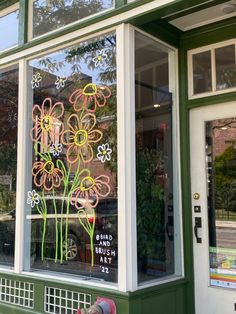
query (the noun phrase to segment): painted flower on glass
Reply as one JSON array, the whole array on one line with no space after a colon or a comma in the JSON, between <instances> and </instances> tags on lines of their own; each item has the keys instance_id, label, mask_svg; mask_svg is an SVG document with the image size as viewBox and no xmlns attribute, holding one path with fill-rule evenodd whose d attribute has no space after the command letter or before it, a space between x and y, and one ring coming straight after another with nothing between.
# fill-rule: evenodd
<instances>
[{"instance_id":1,"label":"painted flower on glass","mask_svg":"<svg viewBox=\"0 0 236 314\"><path fill-rule=\"evenodd\" d=\"M34 73L32 77L31 84L33 89L36 88L38 88L41 81L42 81L42 77L40 73L38 71L35 75Z\"/></svg>"},{"instance_id":2,"label":"painted flower on glass","mask_svg":"<svg viewBox=\"0 0 236 314\"><path fill-rule=\"evenodd\" d=\"M36 162L33 164L32 173L34 180L34 184L38 187L42 187L47 191L49 191L60 186L61 182L64 178L64 174L63 173L59 168L55 167L55 164L53 163L49 154L47 154L44 158L44 160Z\"/></svg>"},{"instance_id":3,"label":"painted flower on glass","mask_svg":"<svg viewBox=\"0 0 236 314\"><path fill-rule=\"evenodd\" d=\"M106 49L100 49L102 50L97 50L96 52L96 56L91 60L94 62L95 67L101 66L105 63L104 62L107 58Z\"/></svg>"},{"instance_id":4,"label":"painted flower on glass","mask_svg":"<svg viewBox=\"0 0 236 314\"><path fill-rule=\"evenodd\" d=\"M102 107L106 105L107 100L111 95L111 90L106 86L97 86L96 84L90 83L83 88L84 89L79 89L73 92L69 98L69 102L74 106L74 110L76 111L80 111L84 109L90 112L94 112L95 111L97 107Z\"/></svg>"},{"instance_id":5,"label":"painted flower on glass","mask_svg":"<svg viewBox=\"0 0 236 314\"><path fill-rule=\"evenodd\" d=\"M93 158L93 150L91 144L100 141L103 135L102 132L94 128L96 124L96 115L89 113L85 113L80 120L76 114L72 114L68 119L67 123L69 127L69 130L64 131L62 135L62 144L68 147L66 155L68 162L72 164L81 160L85 163L90 162Z\"/></svg>"},{"instance_id":6,"label":"painted flower on glass","mask_svg":"<svg viewBox=\"0 0 236 314\"><path fill-rule=\"evenodd\" d=\"M109 146L109 143L105 143L107 144L101 144L98 148L97 158L103 163L107 160L109 161L111 160L111 156L112 150Z\"/></svg>"},{"instance_id":7,"label":"painted flower on glass","mask_svg":"<svg viewBox=\"0 0 236 314\"><path fill-rule=\"evenodd\" d=\"M87 207L95 208L97 206L100 197L107 197L110 193L110 179L109 177L105 175L101 175L95 178L90 175L90 171L87 169L85 169L81 171L79 178L79 184L75 189L73 196L71 198L71 204L74 205L77 209L81 209Z\"/></svg>"},{"instance_id":8,"label":"painted flower on glass","mask_svg":"<svg viewBox=\"0 0 236 314\"><path fill-rule=\"evenodd\" d=\"M52 153L54 157L59 156L59 155L62 151L62 144L58 143L53 143L50 147L50 153Z\"/></svg>"},{"instance_id":9,"label":"painted flower on glass","mask_svg":"<svg viewBox=\"0 0 236 314\"><path fill-rule=\"evenodd\" d=\"M57 76L57 80L55 81L55 85L57 89L59 89L65 87L66 78L61 77Z\"/></svg>"},{"instance_id":10,"label":"painted flower on glass","mask_svg":"<svg viewBox=\"0 0 236 314\"><path fill-rule=\"evenodd\" d=\"M43 102L41 107L37 104L33 106L32 113L32 118L34 123L34 127L31 131L31 137L33 141L38 141L40 140L44 147L47 147L53 142L59 141L60 136L63 131L63 123L59 120L63 115L64 111L64 107L62 102L57 102L52 106L52 98L45 98Z\"/></svg>"},{"instance_id":11,"label":"painted flower on glass","mask_svg":"<svg viewBox=\"0 0 236 314\"><path fill-rule=\"evenodd\" d=\"M32 191L28 191L27 196L28 196L27 200L27 204L30 204L32 208L37 204L39 204L40 200L39 198L39 194L33 189Z\"/></svg>"}]
</instances>

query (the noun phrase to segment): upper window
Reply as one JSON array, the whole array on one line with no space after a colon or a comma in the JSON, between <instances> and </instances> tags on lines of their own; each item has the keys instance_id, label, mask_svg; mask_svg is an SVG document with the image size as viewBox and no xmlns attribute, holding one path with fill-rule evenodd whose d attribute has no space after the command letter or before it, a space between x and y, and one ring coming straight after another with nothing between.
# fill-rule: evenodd
<instances>
[{"instance_id":1,"label":"upper window","mask_svg":"<svg viewBox=\"0 0 236 314\"><path fill-rule=\"evenodd\" d=\"M214 45L210 47L205 47L198 49L189 52L189 80L190 84L189 89L189 98L210 95L225 92L235 91L236 87L236 44L234 40L229 43L221 44Z\"/></svg>"},{"instance_id":2,"label":"upper window","mask_svg":"<svg viewBox=\"0 0 236 314\"><path fill-rule=\"evenodd\" d=\"M28 65L29 84L31 109L31 126L28 133L29 152L32 156L28 171L32 176L27 195L26 224L27 259L25 265L30 265L31 270L48 270L92 277L113 282L117 281L117 164L116 91L116 38L114 34L107 35L75 45L30 61Z\"/></svg>"},{"instance_id":3,"label":"upper window","mask_svg":"<svg viewBox=\"0 0 236 314\"><path fill-rule=\"evenodd\" d=\"M0 13L0 51L16 46L18 43L18 39L19 19L19 13L18 4L13 6L12 6L1 12Z\"/></svg>"},{"instance_id":4,"label":"upper window","mask_svg":"<svg viewBox=\"0 0 236 314\"><path fill-rule=\"evenodd\" d=\"M71 23L79 21L94 14L103 12L104 10L109 9L113 7L113 0L57 0L53 1L41 0L32 0L32 5L31 10L33 19L32 32L32 38L39 36L67 25Z\"/></svg>"}]
</instances>

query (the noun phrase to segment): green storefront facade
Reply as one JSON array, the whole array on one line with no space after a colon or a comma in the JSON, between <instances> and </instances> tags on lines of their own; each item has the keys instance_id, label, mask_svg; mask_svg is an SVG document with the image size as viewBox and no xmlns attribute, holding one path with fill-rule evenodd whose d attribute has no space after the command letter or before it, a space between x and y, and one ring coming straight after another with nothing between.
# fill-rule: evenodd
<instances>
[{"instance_id":1,"label":"green storefront facade","mask_svg":"<svg viewBox=\"0 0 236 314\"><path fill-rule=\"evenodd\" d=\"M169 314L233 314L236 310L235 290L236 286L235 186L236 138L236 34L236 1L213 0L94 1L0 0L0 186L0 313L76 313L97 303L105 313L132 314L154 313ZM113 301L117 311L106 305Z\"/></svg>"}]
</instances>

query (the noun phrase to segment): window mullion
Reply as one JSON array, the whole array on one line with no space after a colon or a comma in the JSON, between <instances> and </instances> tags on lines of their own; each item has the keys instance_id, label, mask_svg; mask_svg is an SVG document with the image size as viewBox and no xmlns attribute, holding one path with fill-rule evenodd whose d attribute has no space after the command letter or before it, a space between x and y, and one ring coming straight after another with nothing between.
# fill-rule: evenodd
<instances>
[{"instance_id":1,"label":"window mullion","mask_svg":"<svg viewBox=\"0 0 236 314\"><path fill-rule=\"evenodd\" d=\"M118 135L118 189L119 193L118 216L118 246L119 250L118 269L118 283L120 291L134 291L137 287L137 254L136 209L135 158L135 99L134 70L134 29L129 25L121 24L117 29L117 86L118 90L117 95L117 107Z\"/></svg>"},{"instance_id":2,"label":"window mullion","mask_svg":"<svg viewBox=\"0 0 236 314\"><path fill-rule=\"evenodd\" d=\"M215 92L216 90L216 69L215 54L215 49L211 49L211 60L212 76L212 91Z\"/></svg>"},{"instance_id":3,"label":"window mullion","mask_svg":"<svg viewBox=\"0 0 236 314\"><path fill-rule=\"evenodd\" d=\"M18 116L17 155L17 184L16 188L17 192L16 201L16 215L15 238L15 272L20 273L23 269L23 263L24 223L24 216L25 194L25 189L26 175L25 171L26 159L26 146L27 144L25 140L27 131L26 116L27 111L26 104L26 88L27 84L26 71L26 63L24 59L19 62L19 87Z\"/></svg>"},{"instance_id":4,"label":"window mullion","mask_svg":"<svg viewBox=\"0 0 236 314\"><path fill-rule=\"evenodd\" d=\"M28 1L26 0L19 0L19 37L19 44L20 46L25 44L26 42L27 44L27 31L28 27L27 23L28 11Z\"/></svg>"}]
</instances>

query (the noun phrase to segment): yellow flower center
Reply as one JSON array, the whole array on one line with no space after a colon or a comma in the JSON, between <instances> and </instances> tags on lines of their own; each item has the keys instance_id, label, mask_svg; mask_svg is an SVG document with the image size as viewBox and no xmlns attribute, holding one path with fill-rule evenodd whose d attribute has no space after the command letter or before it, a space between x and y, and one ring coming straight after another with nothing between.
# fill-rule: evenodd
<instances>
[{"instance_id":1,"label":"yellow flower center","mask_svg":"<svg viewBox=\"0 0 236 314\"><path fill-rule=\"evenodd\" d=\"M80 184L80 190L82 191L86 191L92 188L95 184L95 182L93 178L89 176L87 176L83 178Z\"/></svg>"},{"instance_id":2,"label":"yellow flower center","mask_svg":"<svg viewBox=\"0 0 236 314\"><path fill-rule=\"evenodd\" d=\"M44 166L44 170L49 174L52 174L54 170L54 166L53 162L49 161L47 161Z\"/></svg>"},{"instance_id":3,"label":"yellow flower center","mask_svg":"<svg viewBox=\"0 0 236 314\"><path fill-rule=\"evenodd\" d=\"M97 92L97 88L96 84L90 83L86 85L83 90L83 94L86 96L92 96L96 94Z\"/></svg>"},{"instance_id":4,"label":"yellow flower center","mask_svg":"<svg viewBox=\"0 0 236 314\"><path fill-rule=\"evenodd\" d=\"M102 155L104 155L108 154L107 153L106 149L105 151L104 149L102 153L104 154Z\"/></svg>"},{"instance_id":5,"label":"yellow flower center","mask_svg":"<svg viewBox=\"0 0 236 314\"><path fill-rule=\"evenodd\" d=\"M96 58L100 61L102 58L102 56L100 55Z\"/></svg>"},{"instance_id":6,"label":"yellow flower center","mask_svg":"<svg viewBox=\"0 0 236 314\"><path fill-rule=\"evenodd\" d=\"M41 126L42 130L46 131L47 133L52 127L52 123L53 121L51 116L47 115L46 115L42 118L41 122Z\"/></svg>"},{"instance_id":7,"label":"yellow flower center","mask_svg":"<svg viewBox=\"0 0 236 314\"><path fill-rule=\"evenodd\" d=\"M75 145L79 146L83 146L87 141L88 137L88 135L87 131L83 130L78 130L80 131L77 131L74 137L74 141Z\"/></svg>"}]
</instances>

